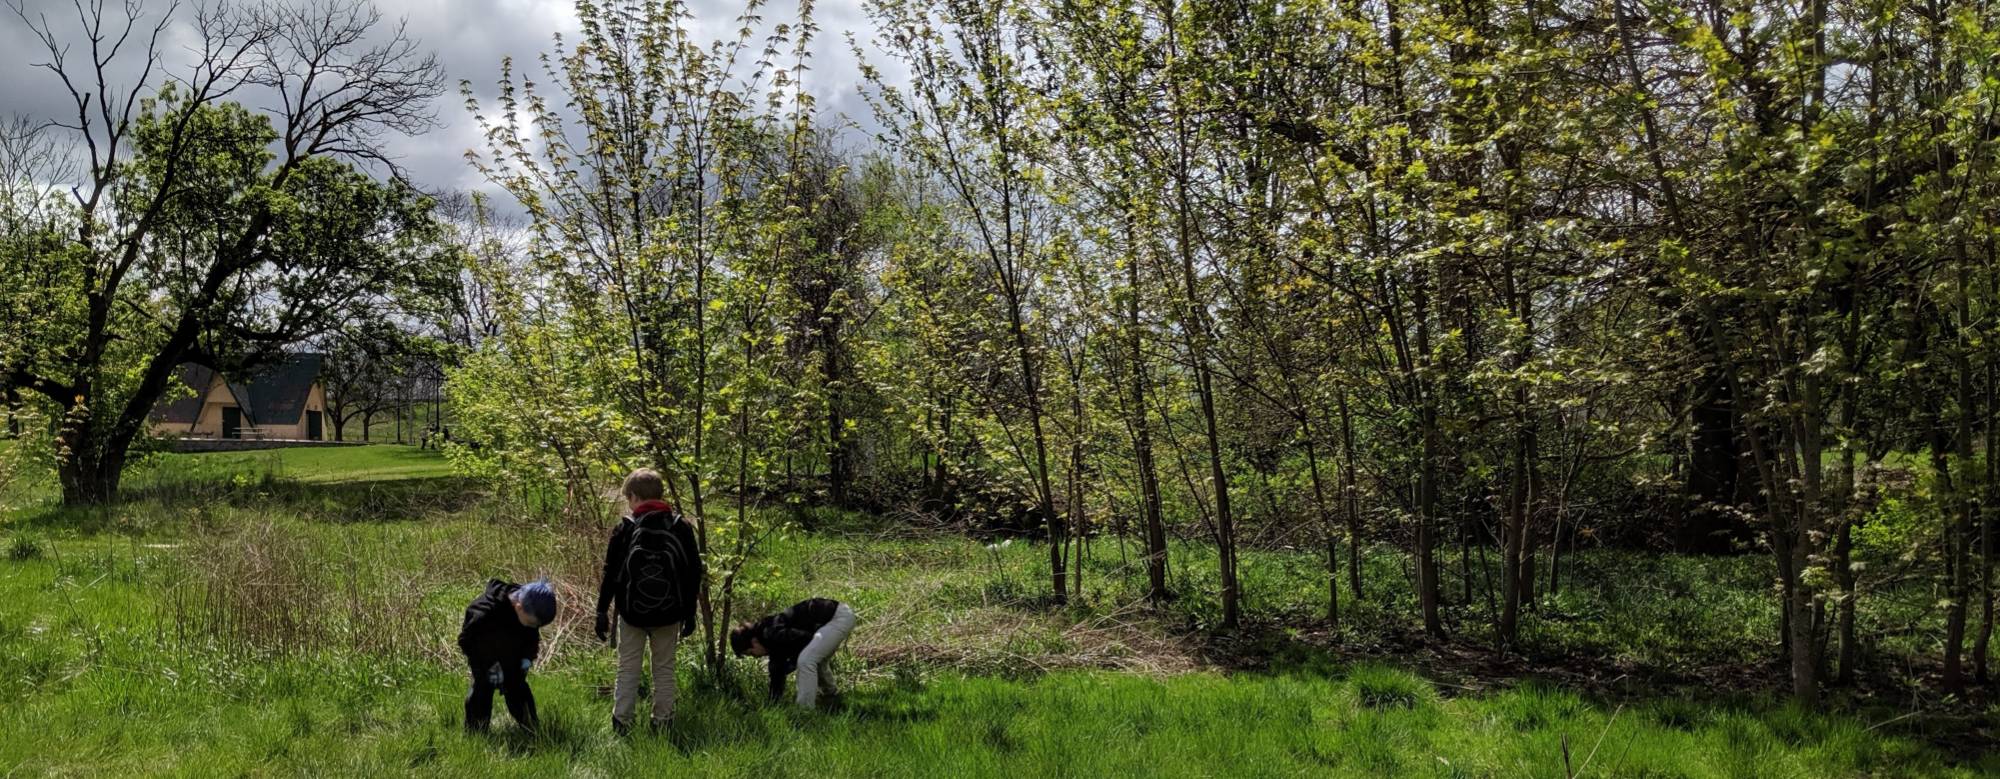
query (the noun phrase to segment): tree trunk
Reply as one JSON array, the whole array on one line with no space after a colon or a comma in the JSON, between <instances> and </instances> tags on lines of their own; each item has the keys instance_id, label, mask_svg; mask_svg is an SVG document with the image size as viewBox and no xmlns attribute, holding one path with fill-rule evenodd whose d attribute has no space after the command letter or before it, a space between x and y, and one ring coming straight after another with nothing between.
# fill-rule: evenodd
<instances>
[{"instance_id":1,"label":"tree trunk","mask_svg":"<svg viewBox=\"0 0 2000 779\"><path fill-rule=\"evenodd\" d=\"M1791 679L1795 698L1809 710L1816 709L1819 700L1818 677L1820 663L1814 615L1814 599L1812 590L1802 574L1809 563L1804 544L1792 544L1790 567L1791 571L1789 637L1791 661Z\"/></svg>"},{"instance_id":2,"label":"tree trunk","mask_svg":"<svg viewBox=\"0 0 2000 779\"><path fill-rule=\"evenodd\" d=\"M1026 337L1024 319L1017 296L1011 296L1009 304L1010 323L1017 354L1022 369L1030 417L1035 459L1034 487L1037 491L1037 508L1048 534L1051 582L1054 602L1059 606L1067 603L1067 574L1065 562L1067 539L1065 523L1054 507L1052 485L1049 474L1047 437L1044 428L1041 388L1037 379L1036 363Z\"/></svg>"},{"instance_id":3,"label":"tree trunk","mask_svg":"<svg viewBox=\"0 0 2000 779\"><path fill-rule=\"evenodd\" d=\"M1562 554L1562 533L1568 522L1567 500L1565 499L1558 507L1551 535L1549 551L1551 560L1547 592L1552 598L1559 595L1560 579L1560 566Z\"/></svg>"},{"instance_id":4,"label":"tree trunk","mask_svg":"<svg viewBox=\"0 0 2000 779\"><path fill-rule=\"evenodd\" d=\"M1529 394L1525 385L1517 384L1513 394L1515 431L1511 449L1510 484L1502 556L1502 598L1497 637L1503 646L1513 646L1518 640L1518 621L1526 591L1531 589L1533 577L1530 565L1528 539L1533 508L1535 472L1533 465L1537 447ZM1506 272L1505 294L1513 303L1523 325L1524 333L1516 347L1515 368L1522 368L1533 358L1533 304L1516 287L1511 267Z\"/></svg>"},{"instance_id":5,"label":"tree trunk","mask_svg":"<svg viewBox=\"0 0 2000 779\"><path fill-rule=\"evenodd\" d=\"M2000 423L1995 422L2000 419L2000 361L1996 361L1990 348L1985 353L1987 382L1985 402L1984 429L1985 472L1978 531L1980 548L1979 585L1981 604L1981 623L1974 642L1974 677L1980 684L1991 682L1988 665L1992 636L1995 630L1995 607L1994 578L1995 552L1994 525L2000 518ZM1986 300L2000 300L2000 258L1993 232L1989 229L1985 238Z\"/></svg>"},{"instance_id":6,"label":"tree trunk","mask_svg":"<svg viewBox=\"0 0 2000 779\"><path fill-rule=\"evenodd\" d=\"M1443 638L1443 630L1439 614L1439 593L1438 570L1434 557L1433 518L1436 502L1435 436L1429 410L1425 408L1424 438L1422 444L1422 459L1418 481L1418 507L1415 538L1420 609L1426 633L1435 638Z\"/></svg>"},{"instance_id":7,"label":"tree trunk","mask_svg":"<svg viewBox=\"0 0 2000 779\"><path fill-rule=\"evenodd\" d=\"M1857 381L1841 382L1836 394L1839 403L1840 427L1845 432L1840 448L1840 464L1834 513L1838 526L1831 563L1836 585L1839 589L1834 628L1837 643L1835 684L1845 684L1855 678L1859 652L1855 627L1856 600L1858 596L1857 575L1853 563L1853 530L1858 519L1870 506L1857 494L1860 482L1857 469L1860 405L1857 400ZM1855 312L1860 294L1858 282L1852 282L1845 303L1842 351L1850 357L1859 353L1860 319ZM1847 369L1851 374L1859 369L1851 364Z\"/></svg>"},{"instance_id":8,"label":"tree trunk","mask_svg":"<svg viewBox=\"0 0 2000 779\"><path fill-rule=\"evenodd\" d=\"M1126 340L1129 362L1129 412L1140 491L1140 508L1145 533L1149 600L1158 605L1170 598L1167 582L1168 553L1161 498L1147 411L1146 395L1147 373L1142 341L1140 315L1140 266L1133 226L1129 217L1126 222L1128 244L1135 248L1127 264L1128 299L1127 303Z\"/></svg>"},{"instance_id":9,"label":"tree trunk","mask_svg":"<svg viewBox=\"0 0 2000 779\"><path fill-rule=\"evenodd\" d=\"M932 478L938 491L936 496L941 502L952 497L950 481L949 461L947 457L948 449L952 434L953 420L953 409L946 405L940 415L940 432L943 447L936 454L932 470Z\"/></svg>"},{"instance_id":10,"label":"tree trunk","mask_svg":"<svg viewBox=\"0 0 2000 779\"><path fill-rule=\"evenodd\" d=\"M1220 570L1224 627L1233 629L1240 625L1240 589L1237 575L1236 544L1227 473L1221 455L1220 436L1213 399L1212 376L1204 359L1197 364L1197 386L1206 435L1211 478L1215 492L1217 527L1218 559Z\"/></svg>"},{"instance_id":11,"label":"tree trunk","mask_svg":"<svg viewBox=\"0 0 2000 779\"><path fill-rule=\"evenodd\" d=\"M1353 429L1347 391L1344 387L1338 395L1341 424L1343 459L1341 466L1341 488L1349 539L1349 555L1348 568L1350 591L1355 601L1359 602L1363 592L1361 521L1355 472L1356 466Z\"/></svg>"},{"instance_id":12,"label":"tree trunk","mask_svg":"<svg viewBox=\"0 0 2000 779\"><path fill-rule=\"evenodd\" d=\"M1814 521L1823 506L1821 502L1824 417L1821 411L1819 376L1807 373L1801 380L1780 382L1780 393L1794 408L1770 421L1747 424L1743 432L1754 462L1764 499L1769 541L1780 584L1782 659L1788 667L1795 700L1808 709L1816 708L1819 699L1818 678L1823 646L1818 638L1821 615L1809 573L1814 557L1818 556L1821 530ZM1794 352L1781 357L1790 361L1817 352L1819 345L1809 329Z\"/></svg>"},{"instance_id":13,"label":"tree trunk","mask_svg":"<svg viewBox=\"0 0 2000 779\"><path fill-rule=\"evenodd\" d=\"M823 372L827 387L826 416L828 451L828 498L836 507L847 508L852 506L850 491L854 473L850 440L845 434L845 392L846 380L845 361L841 352L840 336L842 319L839 313L827 312L823 316L828 321L823 330Z\"/></svg>"},{"instance_id":14,"label":"tree trunk","mask_svg":"<svg viewBox=\"0 0 2000 779\"><path fill-rule=\"evenodd\" d=\"M1415 543L1418 572L1419 605L1426 633L1434 638L1442 638L1444 633L1439 613L1439 575L1434 553L1435 541L1433 537L1437 504L1438 480L1439 435L1437 415L1430 396L1419 379L1417 390L1420 405L1419 422L1422 436L1418 485ZM1430 352L1425 293L1420 289L1417 294L1417 326L1419 355L1427 356Z\"/></svg>"},{"instance_id":15,"label":"tree trunk","mask_svg":"<svg viewBox=\"0 0 2000 779\"><path fill-rule=\"evenodd\" d=\"M1843 521L1837 535L1833 557L1833 565L1841 596L1836 611L1836 627L1837 651L1835 683L1845 685L1855 679L1855 669L1859 653L1855 628L1856 577L1852 565L1852 522Z\"/></svg>"},{"instance_id":16,"label":"tree trunk","mask_svg":"<svg viewBox=\"0 0 2000 779\"><path fill-rule=\"evenodd\" d=\"M1740 445L1736 434L1737 422L1733 390L1719 368L1705 367L1695 373L1692 401L1689 408L1690 442L1687 491L1698 503L1691 507L1676 541L1680 551L1701 554L1721 554L1729 551L1740 534L1739 523L1726 508L1739 502ZM1729 359L1718 353L1714 335L1701 332L1707 328L1699 327L1694 333L1694 346L1712 361Z\"/></svg>"},{"instance_id":17,"label":"tree trunk","mask_svg":"<svg viewBox=\"0 0 2000 779\"><path fill-rule=\"evenodd\" d=\"M1140 471L1141 507L1145 530L1148 579L1148 598L1157 604L1172 598L1167 584L1169 555L1161 501L1161 494L1150 436L1145 418L1144 389L1136 380L1133 387L1136 432L1135 436L1137 465Z\"/></svg>"},{"instance_id":18,"label":"tree trunk","mask_svg":"<svg viewBox=\"0 0 2000 779\"><path fill-rule=\"evenodd\" d=\"M708 192L706 186L691 186L694 235L693 247L695 278L693 308L696 346L691 445L692 455L683 474L689 485L689 496L693 505L698 545L705 554L710 547L710 537L705 516L704 446L706 441L709 365L707 318L708 299L707 276L710 257L707 244ZM719 633L709 582L705 578L697 595L697 605L700 613L707 666L712 672L719 672L723 666L722 637ZM696 134L691 168L697 171L709 171L711 162L705 134ZM664 469L669 463L662 462L655 464Z\"/></svg>"},{"instance_id":19,"label":"tree trunk","mask_svg":"<svg viewBox=\"0 0 2000 779\"><path fill-rule=\"evenodd\" d=\"M1067 512L1072 522L1071 533L1075 540L1075 554L1069 567L1074 600L1083 603L1083 568L1088 530L1088 513L1084 508L1084 494L1082 479L1085 455L1083 445L1085 425L1081 368L1080 360L1070 373L1073 390L1071 394L1071 410L1075 432L1072 436L1069 455Z\"/></svg>"},{"instance_id":20,"label":"tree trunk","mask_svg":"<svg viewBox=\"0 0 2000 779\"><path fill-rule=\"evenodd\" d=\"M1330 626L1337 629L1339 624L1339 594L1341 586L1339 574L1339 551L1338 535L1331 513L1326 505L1326 499L1316 446L1309 422L1303 428L1311 482L1313 487L1315 511L1324 535L1324 543L1326 552L1328 600L1327 605L1327 619Z\"/></svg>"},{"instance_id":21,"label":"tree trunk","mask_svg":"<svg viewBox=\"0 0 2000 779\"><path fill-rule=\"evenodd\" d=\"M1958 508L1962 500L1952 476L1949 456L1935 450L1932 456L1933 472L1940 486L1940 503L1945 505L1948 517L1943 539L1946 585L1946 635L1943 650L1942 685L1946 691L1955 693L1963 691L1963 650L1965 630L1964 587L1965 574L1960 546L1962 537ZM1942 434L1933 435L1934 446L1944 446Z\"/></svg>"},{"instance_id":22,"label":"tree trunk","mask_svg":"<svg viewBox=\"0 0 2000 779\"><path fill-rule=\"evenodd\" d=\"M1991 638L1995 629L1995 599L1992 586L1994 558L1994 546L1989 519L1982 523L1980 531L1981 554L1980 579L1981 619L1980 626L1975 635L1973 651L1975 681L1981 684L1990 683L1988 660L1991 650Z\"/></svg>"},{"instance_id":23,"label":"tree trunk","mask_svg":"<svg viewBox=\"0 0 2000 779\"><path fill-rule=\"evenodd\" d=\"M158 399L165 393L170 377L193 338L193 325L186 319L147 363L132 395L117 412L68 403L58 434L59 450L66 452L58 466L58 477L64 505L104 505L115 500L131 446L138 437ZM87 381L75 390L77 399L91 398L95 394ZM86 358L85 364L95 364L95 358Z\"/></svg>"},{"instance_id":24,"label":"tree trunk","mask_svg":"<svg viewBox=\"0 0 2000 779\"><path fill-rule=\"evenodd\" d=\"M2000 498L2000 424L1996 424L1996 418L2000 418L2000 403L1996 403L1996 397L2000 397L2000 368L1989 358L1986 413L1984 417L1985 457L1986 467L1983 493L1987 498L1981 502L1983 510L1978 518L1978 535L1980 548L1979 583L1981 606L1981 622L1975 637L1973 653L1975 680L1983 685L1991 681L1988 664L1992 636L1995 629L1995 595L1993 587L1995 556L1994 524L2000 517L2000 507L1995 504ZM1989 273L1989 285L2000 285L2000 273ZM2000 298L1990 286L1989 295L1993 300Z\"/></svg>"},{"instance_id":25,"label":"tree trunk","mask_svg":"<svg viewBox=\"0 0 2000 779\"><path fill-rule=\"evenodd\" d=\"M1823 529L1817 522L1826 509L1823 473L1825 417L1820 376L1809 374L1803 378L1803 401L1797 424L1798 451L1801 495L1797 504L1796 535L1792 549L1793 569L1795 578L1792 652L1794 692L1802 704L1816 708L1819 698L1818 681L1824 656L1822 635L1823 609L1807 571L1815 558L1824 550ZM1808 341L1806 354L1816 353L1819 344Z\"/></svg>"},{"instance_id":26,"label":"tree trunk","mask_svg":"<svg viewBox=\"0 0 2000 779\"><path fill-rule=\"evenodd\" d=\"M1954 456L1961 472L1952 487L1950 509L1952 516L1946 538L1948 589L1946 620L1947 627L1943 683L1947 692L1962 693L1965 685L1963 662L1971 588L1972 546L1977 499L1973 453L1974 417L1977 411L1972 379L1969 332L1974 326L1970 318L1970 291L1968 262L1961 242L1958 253L1956 317L1958 334L1953 349L1953 365L1956 375L1957 410L1952 441Z\"/></svg>"},{"instance_id":27,"label":"tree trunk","mask_svg":"<svg viewBox=\"0 0 2000 779\"><path fill-rule=\"evenodd\" d=\"M1457 510L1453 527L1458 531L1461 596L1460 603L1470 605L1474 600L1473 549L1471 539L1473 532L1474 515L1463 502ZM1490 602L1495 592L1491 578L1491 572L1485 557L1486 543L1483 537L1479 546L1481 574L1485 579L1485 591ZM1491 528L1482 527L1487 533L1491 538ZM1470 495L1465 495L1467 501L1473 500ZM1497 608L1495 619L1497 624Z\"/></svg>"},{"instance_id":28,"label":"tree trunk","mask_svg":"<svg viewBox=\"0 0 2000 779\"><path fill-rule=\"evenodd\" d=\"M89 434L87 421L72 428L66 428L59 438L60 445L70 453L59 465L58 472L63 504L67 506L88 506L109 504L116 498L127 453L127 447L106 445Z\"/></svg>"}]
</instances>

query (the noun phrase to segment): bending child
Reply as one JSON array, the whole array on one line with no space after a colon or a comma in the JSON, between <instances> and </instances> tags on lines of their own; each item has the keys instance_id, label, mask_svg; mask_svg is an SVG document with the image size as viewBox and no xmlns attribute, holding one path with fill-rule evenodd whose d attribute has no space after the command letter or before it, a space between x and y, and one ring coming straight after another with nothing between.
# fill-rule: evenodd
<instances>
[{"instance_id":1,"label":"bending child","mask_svg":"<svg viewBox=\"0 0 2000 779\"><path fill-rule=\"evenodd\" d=\"M737 656L768 657L771 701L782 700L786 678L795 668L798 672L795 701L800 707L813 708L820 692L837 695L828 667L828 661L856 625L857 617L848 605L826 598L813 598L755 622L741 624L731 634L732 649Z\"/></svg>"},{"instance_id":2,"label":"bending child","mask_svg":"<svg viewBox=\"0 0 2000 779\"><path fill-rule=\"evenodd\" d=\"M698 541L691 523L663 499L665 482L654 469L637 469L626 478L621 489L631 513L617 524L608 541L597 607L595 633L600 640L610 640L612 608L617 610L617 673L614 688L613 730L621 735L628 734L633 722L647 648L652 654L652 725L656 730L671 725L677 694L675 658L678 640L694 632L696 600L705 574Z\"/></svg>"},{"instance_id":3,"label":"bending child","mask_svg":"<svg viewBox=\"0 0 2000 779\"><path fill-rule=\"evenodd\" d=\"M553 620L557 611L556 593L546 579L519 585L495 579L489 581L484 592L467 606L457 644L465 655L471 676L471 687L465 701L465 727L471 731L485 731L490 725L493 693L497 690L504 696L509 714L522 727L532 731L539 725L533 696L525 678L539 652L539 627Z\"/></svg>"}]
</instances>

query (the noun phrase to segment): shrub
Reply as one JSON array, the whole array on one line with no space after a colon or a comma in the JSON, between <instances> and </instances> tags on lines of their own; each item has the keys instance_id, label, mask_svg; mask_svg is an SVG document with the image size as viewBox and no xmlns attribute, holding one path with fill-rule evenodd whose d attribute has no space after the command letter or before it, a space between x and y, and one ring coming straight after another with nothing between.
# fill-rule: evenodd
<instances>
[{"instance_id":1,"label":"shrub","mask_svg":"<svg viewBox=\"0 0 2000 779\"><path fill-rule=\"evenodd\" d=\"M1362 667L1354 670L1349 677L1361 707L1376 710L1383 710L1395 708L1414 709L1430 703L1435 697L1435 690L1424 680L1410 673L1386 668Z\"/></svg>"},{"instance_id":2,"label":"shrub","mask_svg":"<svg viewBox=\"0 0 2000 779\"><path fill-rule=\"evenodd\" d=\"M13 538L9 543L7 553L8 558L13 561L20 562L38 559L42 556L44 551L41 541L37 537L26 535L21 535Z\"/></svg>"}]
</instances>

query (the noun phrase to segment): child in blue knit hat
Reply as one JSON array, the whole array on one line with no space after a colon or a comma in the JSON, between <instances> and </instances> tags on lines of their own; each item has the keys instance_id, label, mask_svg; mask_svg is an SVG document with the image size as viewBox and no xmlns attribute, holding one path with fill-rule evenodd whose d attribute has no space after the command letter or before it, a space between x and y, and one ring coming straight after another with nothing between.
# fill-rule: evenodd
<instances>
[{"instance_id":1,"label":"child in blue knit hat","mask_svg":"<svg viewBox=\"0 0 2000 779\"><path fill-rule=\"evenodd\" d=\"M519 585L495 579L489 581L484 592L468 606L457 643L466 658L471 677L471 688L465 702L465 728L479 732L489 728L493 694L496 690L504 696L509 713L520 726L531 731L538 726L535 703L525 677L539 653L539 628L555 619L557 608L555 591L546 579Z\"/></svg>"}]
</instances>

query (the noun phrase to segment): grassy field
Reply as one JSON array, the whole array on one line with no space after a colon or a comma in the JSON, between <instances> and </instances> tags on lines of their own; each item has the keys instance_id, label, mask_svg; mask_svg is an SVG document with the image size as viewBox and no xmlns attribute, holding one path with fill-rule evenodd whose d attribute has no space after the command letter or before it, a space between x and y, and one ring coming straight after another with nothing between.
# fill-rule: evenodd
<instances>
[{"instance_id":1,"label":"grassy field","mask_svg":"<svg viewBox=\"0 0 2000 779\"><path fill-rule=\"evenodd\" d=\"M1039 606L1041 548L903 533L875 518L830 514L795 516L804 528L762 548L746 598L763 607L818 593L849 600L864 617L841 668L852 689L834 712L811 714L762 705L760 668L744 660L717 676L698 670L696 648L682 647L682 709L671 733L619 741L608 730L610 651L589 637L587 610L603 527L543 518L470 491L432 452L376 447L157 457L131 476L128 502L102 511L21 508L0 525L0 731L34 736L0 740L0 775L631 775L680 772L703 776L1973 776L2000 773L2000 756L1956 745L1994 724L1924 713L1904 699L1841 698L1834 714L1807 714L1776 702L1758 687L1702 685L1703 674L1760 660L1771 634L1760 561L1577 555L1567 590L1546 603L1526 629L1542 662L1485 671L1459 647L1413 650L1393 639L1407 622L1394 554L1371 557L1369 579L1386 596L1349 615L1338 652L1315 618L1322 596L1311 555L1269 551L1245 556L1246 598L1261 620L1239 637L1215 638L1202 548L1178 549L1176 583L1187 596L1165 611L1137 607L1132 559L1107 540L1084 568L1087 605L1060 611ZM467 736L458 729L463 682L452 647L459 612L487 577L554 576L567 610L544 634L548 654L532 679L548 727L533 738L500 721L491 736ZM1643 563L1648 587L1620 586Z\"/></svg>"},{"instance_id":2,"label":"grassy field","mask_svg":"<svg viewBox=\"0 0 2000 779\"><path fill-rule=\"evenodd\" d=\"M338 447L310 447L178 455L168 454L156 455L126 478L141 484L180 484L246 476L316 483L339 483L346 484L450 476L450 466L438 452L410 446L367 445Z\"/></svg>"}]
</instances>

